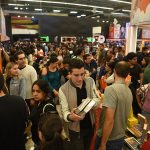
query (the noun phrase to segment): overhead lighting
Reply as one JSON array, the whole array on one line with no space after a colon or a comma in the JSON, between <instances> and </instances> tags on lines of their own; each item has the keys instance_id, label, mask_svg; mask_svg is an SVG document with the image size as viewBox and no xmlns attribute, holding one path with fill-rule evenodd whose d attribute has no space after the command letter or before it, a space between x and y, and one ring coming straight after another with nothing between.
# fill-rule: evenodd
<instances>
[{"instance_id":1,"label":"overhead lighting","mask_svg":"<svg viewBox=\"0 0 150 150\"><path fill-rule=\"evenodd\" d=\"M87 15L85 14L81 14L81 17L85 17Z\"/></svg>"},{"instance_id":2,"label":"overhead lighting","mask_svg":"<svg viewBox=\"0 0 150 150\"><path fill-rule=\"evenodd\" d=\"M131 12L131 10L128 10L122 9L123 12Z\"/></svg>"},{"instance_id":3,"label":"overhead lighting","mask_svg":"<svg viewBox=\"0 0 150 150\"><path fill-rule=\"evenodd\" d=\"M96 18L100 18L100 16L96 16Z\"/></svg>"},{"instance_id":4,"label":"overhead lighting","mask_svg":"<svg viewBox=\"0 0 150 150\"><path fill-rule=\"evenodd\" d=\"M14 7L15 10L18 10L18 7Z\"/></svg>"},{"instance_id":5,"label":"overhead lighting","mask_svg":"<svg viewBox=\"0 0 150 150\"><path fill-rule=\"evenodd\" d=\"M12 6L25 6L22 4L14 4L10 3L7 5Z\"/></svg>"},{"instance_id":6,"label":"overhead lighting","mask_svg":"<svg viewBox=\"0 0 150 150\"><path fill-rule=\"evenodd\" d=\"M131 2L130 2L119 0L108 0L111 1L120 3L131 4L133 3Z\"/></svg>"},{"instance_id":7,"label":"overhead lighting","mask_svg":"<svg viewBox=\"0 0 150 150\"><path fill-rule=\"evenodd\" d=\"M70 11L71 14L77 14L79 12L75 11Z\"/></svg>"},{"instance_id":8,"label":"overhead lighting","mask_svg":"<svg viewBox=\"0 0 150 150\"><path fill-rule=\"evenodd\" d=\"M123 13L117 13L115 12L110 14L117 15L123 15Z\"/></svg>"},{"instance_id":9,"label":"overhead lighting","mask_svg":"<svg viewBox=\"0 0 150 150\"><path fill-rule=\"evenodd\" d=\"M61 10L53 10L53 12L57 13L61 12Z\"/></svg>"},{"instance_id":10,"label":"overhead lighting","mask_svg":"<svg viewBox=\"0 0 150 150\"><path fill-rule=\"evenodd\" d=\"M98 19L97 22L100 22Z\"/></svg>"},{"instance_id":11,"label":"overhead lighting","mask_svg":"<svg viewBox=\"0 0 150 150\"><path fill-rule=\"evenodd\" d=\"M32 18L35 18L33 15Z\"/></svg>"},{"instance_id":12,"label":"overhead lighting","mask_svg":"<svg viewBox=\"0 0 150 150\"><path fill-rule=\"evenodd\" d=\"M45 3L50 3L64 5L69 5L83 7L97 8L103 9L114 10L114 8L108 7L97 6L93 5L89 5L76 3L72 3L64 2L52 1L38 0L17 0L20 1L24 1L28 2L26 1L33 2L40 3L38 2Z\"/></svg>"},{"instance_id":13,"label":"overhead lighting","mask_svg":"<svg viewBox=\"0 0 150 150\"><path fill-rule=\"evenodd\" d=\"M20 16L17 17L20 18Z\"/></svg>"},{"instance_id":14,"label":"overhead lighting","mask_svg":"<svg viewBox=\"0 0 150 150\"><path fill-rule=\"evenodd\" d=\"M77 18L81 18L81 16L77 16Z\"/></svg>"},{"instance_id":15,"label":"overhead lighting","mask_svg":"<svg viewBox=\"0 0 150 150\"><path fill-rule=\"evenodd\" d=\"M34 10L37 11L42 11L42 9L35 8Z\"/></svg>"},{"instance_id":16,"label":"overhead lighting","mask_svg":"<svg viewBox=\"0 0 150 150\"><path fill-rule=\"evenodd\" d=\"M27 18L27 16L24 17Z\"/></svg>"},{"instance_id":17,"label":"overhead lighting","mask_svg":"<svg viewBox=\"0 0 150 150\"><path fill-rule=\"evenodd\" d=\"M27 7L26 10L28 9Z\"/></svg>"},{"instance_id":18,"label":"overhead lighting","mask_svg":"<svg viewBox=\"0 0 150 150\"><path fill-rule=\"evenodd\" d=\"M90 17L93 19L95 19L95 17Z\"/></svg>"},{"instance_id":19,"label":"overhead lighting","mask_svg":"<svg viewBox=\"0 0 150 150\"><path fill-rule=\"evenodd\" d=\"M23 8L20 8L20 10L23 10Z\"/></svg>"},{"instance_id":20,"label":"overhead lighting","mask_svg":"<svg viewBox=\"0 0 150 150\"><path fill-rule=\"evenodd\" d=\"M106 21L103 20L102 22L104 23Z\"/></svg>"},{"instance_id":21,"label":"overhead lighting","mask_svg":"<svg viewBox=\"0 0 150 150\"><path fill-rule=\"evenodd\" d=\"M109 21L106 21L107 24Z\"/></svg>"},{"instance_id":22,"label":"overhead lighting","mask_svg":"<svg viewBox=\"0 0 150 150\"><path fill-rule=\"evenodd\" d=\"M103 11L100 11L96 10L96 13L103 13Z\"/></svg>"}]
</instances>

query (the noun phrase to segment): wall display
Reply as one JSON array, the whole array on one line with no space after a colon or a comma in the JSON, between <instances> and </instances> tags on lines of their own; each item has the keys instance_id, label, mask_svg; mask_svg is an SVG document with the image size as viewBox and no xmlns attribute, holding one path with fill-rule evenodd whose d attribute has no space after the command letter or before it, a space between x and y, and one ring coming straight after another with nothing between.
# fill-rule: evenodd
<instances>
[{"instance_id":1,"label":"wall display","mask_svg":"<svg viewBox=\"0 0 150 150\"><path fill-rule=\"evenodd\" d=\"M39 36L40 43L41 42L49 42L49 36Z\"/></svg>"}]
</instances>

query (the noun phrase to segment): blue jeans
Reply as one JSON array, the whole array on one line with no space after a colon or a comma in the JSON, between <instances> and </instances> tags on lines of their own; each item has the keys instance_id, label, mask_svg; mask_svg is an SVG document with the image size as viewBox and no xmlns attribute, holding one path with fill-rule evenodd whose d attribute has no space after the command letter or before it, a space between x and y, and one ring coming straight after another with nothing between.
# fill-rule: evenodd
<instances>
[{"instance_id":1,"label":"blue jeans","mask_svg":"<svg viewBox=\"0 0 150 150\"><path fill-rule=\"evenodd\" d=\"M110 141L107 142L106 146L106 150L122 150L124 143L124 138L119 139ZM96 136L98 137L96 137L95 146L95 150L98 150L99 147L101 142L101 137Z\"/></svg>"}]
</instances>

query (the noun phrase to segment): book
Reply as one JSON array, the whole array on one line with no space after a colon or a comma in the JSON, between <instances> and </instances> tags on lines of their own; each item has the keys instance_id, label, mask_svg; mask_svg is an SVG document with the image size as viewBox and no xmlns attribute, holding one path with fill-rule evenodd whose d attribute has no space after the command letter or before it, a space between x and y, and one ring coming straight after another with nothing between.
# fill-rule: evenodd
<instances>
[{"instance_id":1,"label":"book","mask_svg":"<svg viewBox=\"0 0 150 150\"><path fill-rule=\"evenodd\" d=\"M83 99L81 104L79 105L75 111L76 114L82 116L83 116L91 110L95 104L95 101L90 99L91 98L86 98L88 99Z\"/></svg>"},{"instance_id":2,"label":"book","mask_svg":"<svg viewBox=\"0 0 150 150\"><path fill-rule=\"evenodd\" d=\"M140 146L140 142L139 142L133 137L129 137L125 139L126 144L133 150L139 150Z\"/></svg>"}]
</instances>

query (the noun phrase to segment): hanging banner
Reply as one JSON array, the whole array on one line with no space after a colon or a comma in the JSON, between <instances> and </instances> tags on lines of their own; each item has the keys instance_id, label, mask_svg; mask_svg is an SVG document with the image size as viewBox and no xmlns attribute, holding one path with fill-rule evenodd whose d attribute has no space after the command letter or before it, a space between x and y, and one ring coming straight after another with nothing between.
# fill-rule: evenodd
<instances>
[{"instance_id":1,"label":"hanging banner","mask_svg":"<svg viewBox=\"0 0 150 150\"><path fill-rule=\"evenodd\" d=\"M131 20L131 24L133 25L148 24L149 21L150 23L150 0L132 0L132 5Z\"/></svg>"}]
</instances>

